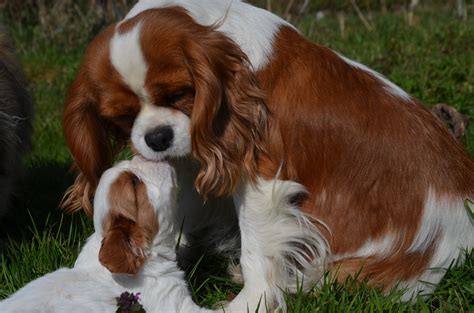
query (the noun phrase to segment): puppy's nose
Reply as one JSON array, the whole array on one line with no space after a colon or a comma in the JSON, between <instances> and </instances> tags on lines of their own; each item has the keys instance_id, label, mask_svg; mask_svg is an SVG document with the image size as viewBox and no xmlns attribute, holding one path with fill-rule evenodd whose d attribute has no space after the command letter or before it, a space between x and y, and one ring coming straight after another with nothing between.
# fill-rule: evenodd
<instances>
[{"instance_id":1,"label":"puppy's nose","mask_svg":"<svg viewBox=\"0 0 474 313\"><path fill-rule=\"evenodd\" d=\"M157 152L164 151L170 147L174 136L173 129L169 126L160 126L155 128L148 132L145 136L145 141L148 146L153 150Z\"/></svg>"}]
</instances>

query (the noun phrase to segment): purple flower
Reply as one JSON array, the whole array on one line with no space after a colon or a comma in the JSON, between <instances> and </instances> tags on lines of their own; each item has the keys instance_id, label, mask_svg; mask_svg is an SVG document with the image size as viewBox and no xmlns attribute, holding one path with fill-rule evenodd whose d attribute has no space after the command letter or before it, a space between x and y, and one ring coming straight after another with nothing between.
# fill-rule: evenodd
<instances>
[{"instance_id":1,"label":"purple flower","mask_svg":"<svg viewBox=\"0 0 474 313\"><path fill-rule=\"evenodd\" d=\"M132 295L134 298L134 301L138 302L140 299L140 297L141 293L139 292L137 294L136 292L136 296L135 294L134 297L132 292Z\"/></svg>"},{"instance_id":2,"label":"purple flower","mask_svg":"<svg viewBox=\"0 0 474 313\"><path fill-rule=\"evenodd\" d=\"M136 294L125 291L120 295L121 296L116 298L118 307L116 311L116 313L146 313L146 312L143 307L139 302L140 298L140 292L136 293Z\"/></svg>"}]
</instances>

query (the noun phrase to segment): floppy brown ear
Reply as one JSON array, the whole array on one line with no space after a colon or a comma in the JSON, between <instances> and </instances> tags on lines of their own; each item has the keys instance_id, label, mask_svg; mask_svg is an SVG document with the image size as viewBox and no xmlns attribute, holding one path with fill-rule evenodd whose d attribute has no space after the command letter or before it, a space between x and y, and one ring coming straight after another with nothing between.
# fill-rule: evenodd
<instances>
[{"instance_id":1,"label":"floppy brown ear","mask_svg":"<svg viewBox=\"0 0 474 313\"><path fill-rule=\"evenodd\" d=\"M110 138L116 132L110 123L101 118L99 112L99 100L96 88L98 82L92 82L92 76L97 80L101 79L100 65L108 58L108 41L114 34L115 26L111 25L103 29L89 45L86 51L78 73L66 96L64 107L63 125L66 141L74 160L73 169L77 170L79 174L74 184L69 188L64 197L61 206L68 211L77 211L83 208L88 214L92 216L92 208L91 199L101 174L112 164L114 154L113 147L119 147L124 142L123 138Z\"/></svg>"},{"instance_id":2,"label":"floppy brown ear","mask_svg":"<svg viewBox=\"0 0 474 313\"><path fill-rule=\"evenodd\" d=\"M113 159L112 146L105 124L100 118L97 110L98 104L88 86L86 74L81 70L69 90L66 99L64 108L63 125L67 144L72 154L74 161L74 168L78 169L80 173L75 182L68 190L62 203L62 207L71 212L77 211L83 208L90 216L92 213L92 208L91 199L100 176L107 167L111 165Z\"/></svg>"},{"instance_id":3,"label":"floppy brown ear","mask_svg":"<svg viewBox=\"0 0 474 313\"><path fill-rule=\"evenodd\" d=\"M115 216L112 221L110 228L104 236L99 254L99 262L112 273L137 274L145 261L145 256L144 252L148 247L148 243L146 231L134 221L123 216Z\"/></svg>"},{"instance_id":4,"label":"floppy brown ear","mask_svg":"<svg viewBox=\"0 0 474 313\"><path fill-rule=\"evenodd\" d=\"M102 246L99 253L99 260L111 273L119 273L136 274L145 262L145 252L153 242L153 239L158 232L158 221L154 210L149 201L145 184L141 181L132 172L124 172L110 185L108 196L108 202L110 206L108 214L103 222L104 237L102 241Z\"/></svg>"},{"instance_id":5,"label":"floppy brown ear","mask_svg":"<svg viewBox=\"0 0 474 313\"><path fill-rule=\"evenodd\" d=\"M196 181L196 188L205 198L209 192L219 196L234 192L239 182L243 179L255 181L258 156L263 152L262 140L267 128L267 109L264 102L264 94L259 87L255 76L250 67L247 57L234 42L221 33L216 31L211 27L203 34L202 38L196 37L189 48L185 50L194 80L196 92L195 99L191 120L191 134L193 154L200 162L200 169Z\"/></svg>"}]
</instances>

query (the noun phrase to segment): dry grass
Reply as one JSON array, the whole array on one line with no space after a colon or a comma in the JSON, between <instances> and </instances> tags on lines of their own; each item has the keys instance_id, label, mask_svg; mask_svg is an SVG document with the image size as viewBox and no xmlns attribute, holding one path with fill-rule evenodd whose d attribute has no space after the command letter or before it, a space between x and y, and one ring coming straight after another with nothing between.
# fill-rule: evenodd
<instances>
[{"instance_id":1,"label":"dry grass","mask_svg":"<svg viewBox=\"0 0 474 313\"><path fill-rule=\"evenodd\" d=\"M0 20L5 19L4 23L12 25L16 30L23 31L23 35L34 34L27 40L34 45L41 43L61 45L66 51L73 50L89 41L98 31L106 25L121 19L137 0L20 0L0 0ZM309 15L315 17L325 15L344 16L357 13L367 29L371 30L373 23L373 15L382 12L398 12L403 11L407 16L407 21L413 22L415 12L409 11L410 1L402 0L269 0L250 0L249 2L274 12L296 24ZM447 12L454 14L456 7L456 1L425 0L420 2L417 6L422 8L431 7L441 7ZM32 33L24 30L24 25L33 25L34 29Z\"/></svg>"},{"instance_id":2,"label":"dry grass","mask_svg":"<svg viewBox=\"0 0 474 313\"><path fill-rule=\"evenodd\" d=\"M121 19L136 1L128 0L121 0L117 1L109 0L84 0L80 1L70 0L63 0L59 1L49 0L25 0L21 1L13 0L3 0L0 5L3 9L3 18L6 24L10 24L22 35L26 35L27 32L31 37L27 39L32 45L43 44L53 44L62 46L67 50L72 49L89 41L100 29L109 24ZM34 27L32 32L31 29L25 30L26 25Z\"/></svg>"}]
</instances>

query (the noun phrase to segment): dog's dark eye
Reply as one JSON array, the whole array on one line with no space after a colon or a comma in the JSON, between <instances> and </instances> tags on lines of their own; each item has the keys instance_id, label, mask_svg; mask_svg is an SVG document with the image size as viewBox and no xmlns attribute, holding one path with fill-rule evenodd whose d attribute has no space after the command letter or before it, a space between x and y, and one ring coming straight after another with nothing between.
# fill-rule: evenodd
<instances>
[{"instance_id":1,"label":"dog's dark eye","mask_svg":"<svg viewBox=\"0 0 474 313\"><path fill-rule=\"evenodd\" d=\"M133 118L131 116L127 115L118 115L120 116L116 116L113 118L117 121L126 122L124 121L129 121Z\"/></svg>"},{"instance_id":2,"label":"dog's dark eye","mask_svg":"<svg viewBox=\"0 0 474 313\"><path fill-rule=\"evenodd\" d=\"M164 98L164 106L172 106L176 103L181 100L187 95L186 91L182 90L183 91L178 91L174 93L172 93L168 95Z\"/></svg>"}]
</instances>

